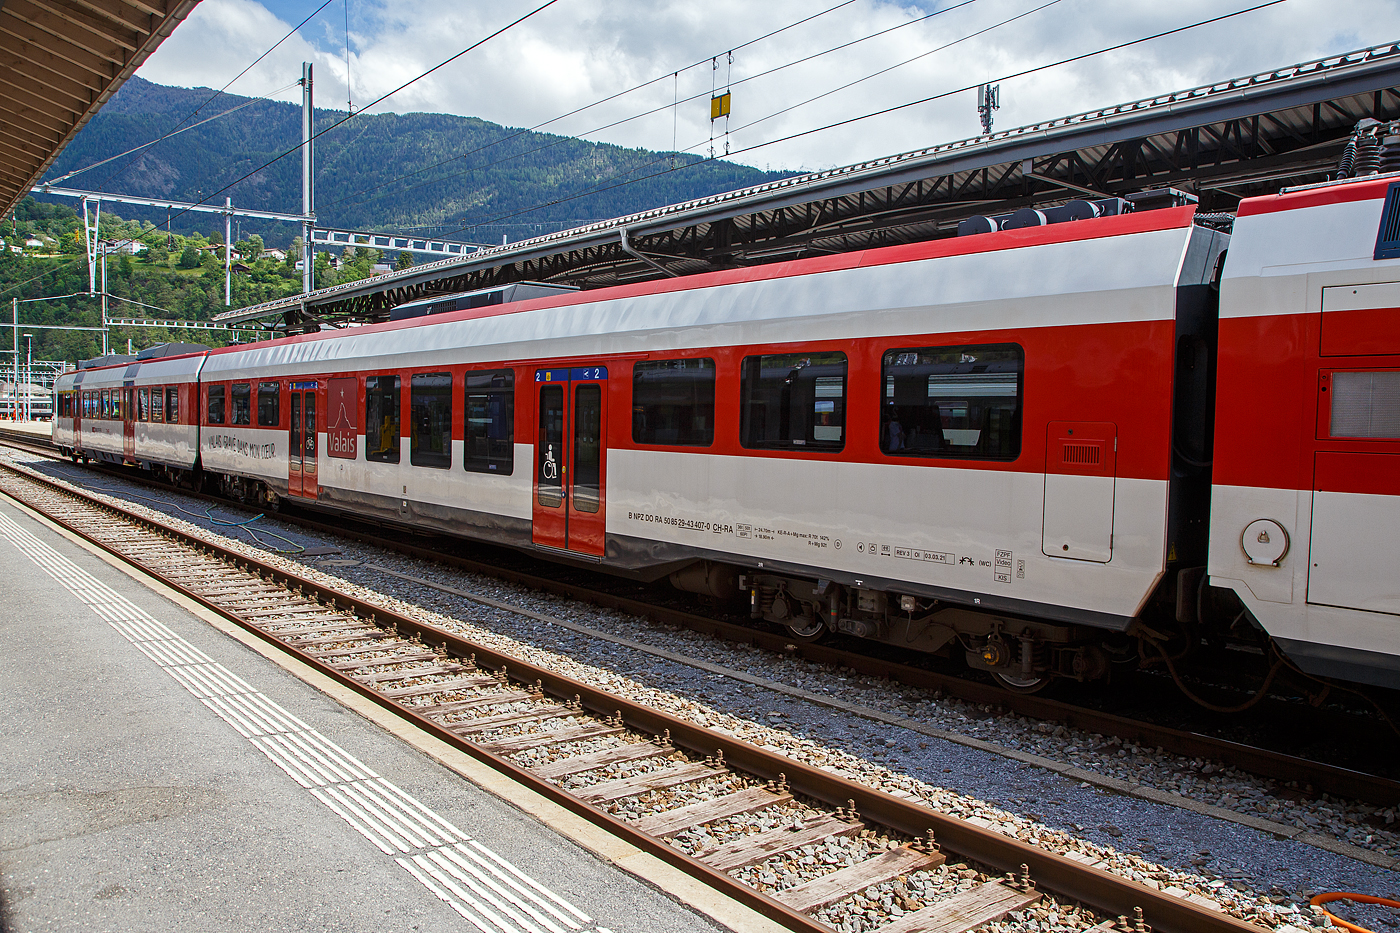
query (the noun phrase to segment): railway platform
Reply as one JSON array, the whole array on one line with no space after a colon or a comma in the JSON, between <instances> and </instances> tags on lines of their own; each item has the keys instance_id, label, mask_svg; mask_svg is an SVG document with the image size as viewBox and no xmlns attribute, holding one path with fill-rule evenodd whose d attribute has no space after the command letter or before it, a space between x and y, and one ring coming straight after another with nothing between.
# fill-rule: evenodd
<instances>
[{"instance_id":1,"label":"railway platform","mask_svg":"<svg viewBox=\"0 0 1400 933\"><path fill-rule=\"evenodd\" d=\"M396 726L304 671L192 603L183 604L5 499L0 502L0 622L7 650L0 654L0 894L0 929L20 931L219 929L616 933L775 928L770 921L726 900L538 798L532 799L447 747L393 733Z\"/></svg>"}]
</instances>

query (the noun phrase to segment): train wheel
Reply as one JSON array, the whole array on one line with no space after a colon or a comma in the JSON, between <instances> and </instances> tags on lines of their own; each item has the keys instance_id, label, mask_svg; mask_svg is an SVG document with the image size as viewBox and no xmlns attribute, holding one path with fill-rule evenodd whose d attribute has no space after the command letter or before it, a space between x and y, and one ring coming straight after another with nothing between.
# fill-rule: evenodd
<instances>
[{"instance_id":1,"label":"train wheel","mask_svg":"<svg viewBox=\"0 0 1400 933\"><path fill-rule=\"evenodd\" d=\"M823 620L819 617L802 617L783 623L790 636L795 640L801 642L814 642L826 635L826 628Z\"/></svg>"},{"instance_id":2,"label":"train wheel","mask_svg":"<svg viewBox=\"0 0 1400 933\"><path fill-rule=\"evenodd\" d=\"M992 672L992 676L1001 687L1013 693L1028 694L1038 693L1050 684L1052 678L1047 675L1037 675L1029 677Z\"/></svg>"}]
</instances>

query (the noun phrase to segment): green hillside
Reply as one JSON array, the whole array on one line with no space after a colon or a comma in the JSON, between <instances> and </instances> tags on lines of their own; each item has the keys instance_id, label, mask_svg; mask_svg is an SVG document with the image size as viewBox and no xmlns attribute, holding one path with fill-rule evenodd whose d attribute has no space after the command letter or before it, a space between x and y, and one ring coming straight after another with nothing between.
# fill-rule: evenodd
<instances>
[{"instance_id":1,"label":"green hillside","mask_svg":"<svg viewBox=\"0 0 1400 933\"><path fill-rule=\"evenodd\" d=\"M658 153L509 128L478 119L431 113L361 115L317 139L315 158L318 221L326 226L444 236L498 243L503 232L515 239L747 186L786 176L692 155ZM300 106L257 101L232 114L170 138L142 152L63 181L68 187L197 202L300 143ZM213 94L212 90L166 87L132 77L67 148L47 176L51 179L161 137ZM259 171L216 198L232 197L236 206L294 212L300 209L300 157L294 154ZM256 225L244 220L242 233L260 233L269 245L286 246L297 233L291 225ZM248 98L224 95L185 125L248 103ZM208 231L215 218L187 216L174 220L174 232ZM346 116L343 112L317 110L316 127L323 130ZM125 215L164 225L165 214L130 208Z\"/></svg>"}]
</instances>

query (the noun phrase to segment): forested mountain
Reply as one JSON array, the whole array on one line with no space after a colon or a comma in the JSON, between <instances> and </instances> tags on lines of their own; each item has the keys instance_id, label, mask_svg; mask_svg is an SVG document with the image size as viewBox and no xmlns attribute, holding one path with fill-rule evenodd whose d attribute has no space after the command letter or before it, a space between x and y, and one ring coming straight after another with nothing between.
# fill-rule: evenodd
<instances>
[{"instance_id":1,"label":"forested mountain","mask_svg":"<svg viewBox=\"0 0 1400 933\"><path fill-rule=\"evenodd\" d=\"M477 119L430 113L361 115L316 140L316 212L320 224L351 229L410 232L495 243L505 233L515 239L760 183L786 175L690 155L658 153L515 129ZM300 156L295 154L259 168L301 142L300 106L223 95L186 121L186 117L214 94L211 89L166 87L133 77L75 138L45 177L52 179L150 141L171 130L241 106L236 112L166 139L156 146L63 181L66 187L195 202L237 181L214 202L232 196L235 206L290 212L300 211ZM260 233L269 245L286 245L297 232L292 225L263 225L243 220L241 234ZM173 233L210 232L220 219L188 214L173 221ZM122 206L120 214L165 226L165 213ZM319 131L346 117L344 112L317 110L316 125ZM568 201L594 187L602 190ZM673 165L690 167L662 172Z\"/></svg>"}]
</instances>

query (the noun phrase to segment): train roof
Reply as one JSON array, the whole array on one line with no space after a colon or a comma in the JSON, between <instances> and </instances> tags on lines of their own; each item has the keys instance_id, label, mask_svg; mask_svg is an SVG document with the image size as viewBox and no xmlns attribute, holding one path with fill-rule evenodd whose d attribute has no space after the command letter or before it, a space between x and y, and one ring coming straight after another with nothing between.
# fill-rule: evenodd
<instances>
[{"instance_id":1,"label":"train roof","mask_svg":"<svg viewBox=\"0 0 1400 933\"><path fill-rule=\"evenodd\" d=\"M1233 209L1240 195L1271 193L1290 181L1320 180L1332 171L1356 123L1364 117L1400 117L1400 44L1390 43L1270 71L721 194L591 224L373 278L222 313L219 322L283 319L281 325L294 332L329 324L378 322L404 302L526 279L596 288L662 277L781 262L806 254L839 252L949 237L960 220L972 214L1049 205L1080 197L1151 197L1166 186L1189 187L1209 210Z\"/></svg>"}]
</instances>

